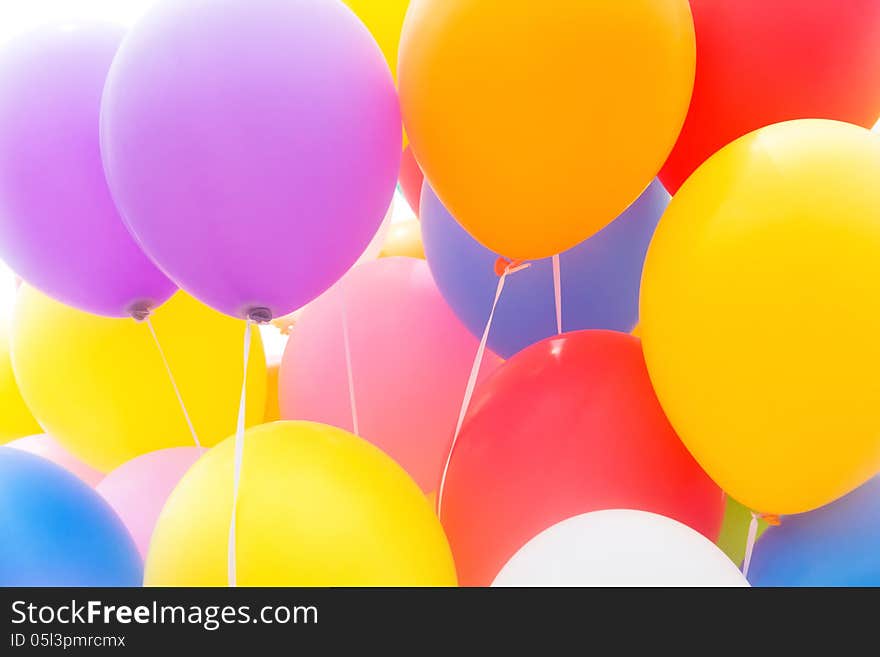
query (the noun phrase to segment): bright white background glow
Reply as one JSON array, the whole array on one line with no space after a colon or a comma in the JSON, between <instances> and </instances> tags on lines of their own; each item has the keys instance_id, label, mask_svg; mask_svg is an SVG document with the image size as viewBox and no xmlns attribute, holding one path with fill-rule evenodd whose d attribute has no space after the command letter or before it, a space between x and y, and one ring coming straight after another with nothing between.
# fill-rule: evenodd
<instances>
[{"instance_id":1,"label":"bright white background glow","mask_svg":"<svg viewBox=\"0 0 880 657\"><path fill-rule=\"evenodd\" d=\"M48 22L81 19L101 19L130 25L148 9L156 0L0 0L0 40Z\"/></svg>"}]
</instances>

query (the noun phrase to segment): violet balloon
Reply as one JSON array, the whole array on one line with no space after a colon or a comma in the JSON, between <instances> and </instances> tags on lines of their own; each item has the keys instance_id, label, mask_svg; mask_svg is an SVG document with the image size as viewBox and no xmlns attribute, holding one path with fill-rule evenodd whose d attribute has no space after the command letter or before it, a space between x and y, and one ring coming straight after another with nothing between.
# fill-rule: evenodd
<instances>
[{"instance_id":1,"label":"violet balloon","mask_svg":"<svg viewBox=\"0 0 880 657\"><path fill-rule=\"evenodd\" d=\"M589 239L560 255L563 329L567 331L583 329L604 329L629 332L638 321L638 303L641 273L647 249L656 226L671 197L656 179L632 205L613 222ZM497 284L493 266L499 256L481 245L468 234L447 211L426 181L423 188L420 215L426 257L440 291L453 310L475 336L482 334L492 305ZM509 277L500 298L487 343L494 352L505 358L557 332L551 259L541 259Z\"/></svg>"},{"instance_id":2,"label":"violet balloon","mask_svg":"<svg viewBox=\"0 0 880 657\"><path fill-rule=\"evenodd\" d=\"M105 77L125 31L120 27L100 22L50 25L19 36L0 47L0 256L18 275L57 300L95 314L120 317L157 306L173 294L175 287L149 260L125 228L107 186L101 160L99 140L99 117Z\"/></svg>"},{"instance_id":3,"label":"violet balloon","mask_svg":"<svg viewBox=\"0 0 880 657\"><path fill-rule=\"evenodd\" d=\"M167 0L154 7L125 38L107 79L101 123L104 163L112 191L128 225L149 255L182 287L212 307L234 316L278 317L290 313L322 293L353 265L378 229L394 193L402 144L400 113L392 77L379 48L366 28L342 2L322 0Z\"/></svg>"}]
</instances>

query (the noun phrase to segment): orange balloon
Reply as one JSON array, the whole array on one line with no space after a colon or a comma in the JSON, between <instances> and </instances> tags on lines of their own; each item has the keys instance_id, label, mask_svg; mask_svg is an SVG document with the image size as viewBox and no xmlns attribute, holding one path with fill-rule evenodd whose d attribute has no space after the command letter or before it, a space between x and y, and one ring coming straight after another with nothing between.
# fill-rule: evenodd
<instances>
[{"instance_id":1,"label":"orange balloon","mask_svg":"<svg viewBox=\"0 0 880 657\"><path fill-rule=\"evenodd\" d=\"M477 240L497 253L517 260L549 257L582 242L617 217L651 182L674 145L688 108L694 80L695 50L693 23L687 0L541 0L412 0L402 32L398 73L404 122L418 161L444 205Z\"/></svg>"},{"instance_id":2,"label":"orange balloon","mask_svg":"<svg viewBox=\"0 0 880 657\"><path fill-rule=\"evenodd\" d=\"M280 362L277 363L267 364L266 374L267 374L266 398L264 418L264 423L268 423L280 420L280 410L278 389Z\"/></svg>"},{"instance_id":3,"label":"orange balloon","mask_svg":"<svg viewBox=\"0 0 880 657\"><path fill-rule=\"evenodd\" d=\"M421 236L421 226L418 220L413 219L392 225L385 243L379 257L388 257L401 256L425 259L425 254Z\"/></svg>"}]
</instances>

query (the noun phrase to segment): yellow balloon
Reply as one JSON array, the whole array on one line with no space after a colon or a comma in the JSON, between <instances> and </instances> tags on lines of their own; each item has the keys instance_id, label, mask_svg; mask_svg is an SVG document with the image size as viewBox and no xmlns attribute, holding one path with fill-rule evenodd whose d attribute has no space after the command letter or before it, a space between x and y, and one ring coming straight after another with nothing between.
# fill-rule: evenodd
<instances>
[{"instance_id":1,"label":"yellow balloon","mask_svg":"<svg viewBox=\"0 0 880 657\"><path fill-rule=\"evenodd\" d=\"M19 438L42 433L42 429L34 418L22 397L13 372L10 354L10 345L9 322L3 315L0 319L0 444Z\"/></svg>"},{"instance_id":2,"label":"yellow balloon","mask_svg":"<svg viewBox=\"0 0 880 657\"><path fill-rule=\"evenodd\" d=\"M424 247L422 242L420 221L415 218L392 225L379 257L391 257L400 256L425 259Z\"/></svg>"},{"instance_id":3,"label":"yellow balloon","mask_svg":"<svg viewBox=\"0 0 880 657\"><path fill-rule=\"evenodd\" d=\"M369 29L384 55L396 82L399 43L404 20L410 0L343 0Z\"/></svg>"},{"instance_id":4,"label":"yellow balloon","mask_svg":"<svg viewBox=\"0 0 880 657\"><path fill-rule=\"evenodd\" d=\"M513 259L531 259L551 256L579 244L609 223L637 198L658 172L677 139L689 105L695 70L694 28L688 0L412 0L400 43L399 84L404 121L415 156L444 205L476 239L497 253Z\"/></svg>"},{"instance_id":5,"label":"yellow balloon","mask_svg":"<svg viewBox=\"0 0 880 657\"><path fill-rule=\"evenodd\" d=\"M805 512L828 503L854 489L880 470L880 303L880 136L850 124L821 120L802 120L777 124L752 133L723 148L698 169L675 196L659 224L647 256L641 289L641 335L649 372L660 401L675 430L704 469L730 495L754 511L781 514Z\"/></svg>"},{"instance_id":6,"label":"yellow balloon","mask_svg":"<svg viewBox=\"0 0 880 657\"><path fill-rule=\"evenodd\" d=\"M278 390L280 363L274 363L267 366L266 402L263 422L267 423L276 421L281 419Z\"/></svg>"},{"instance_id":7,"label":"yellow balloon","mask_svg":"<svg viewBox=\"0 0 880 657\"><path fill-rule=\"evenodd\" d=\"M147 325L133 320L101 317L70 308L25 285L19 291L13 329L13 360L22 395L46 431L77 457L95 468L106 472L142 453L194 443L170 381ZM155 311L151 319L201 443L206 447L217 443L235 430L242 380L244 322L224 316L181 292ZM263 420L266 382L265 358L259 332L254 330L248 374L247 424L255 424Z\"/></svg>"},{"instance_id":8,"label":"yellow balloon","mask_svg":"<svg viewBox=\"0 0 880 657\"><path fill-rule=\"evenodd\" d=\"M248 586L455 586L456 576L450 551L442 527L420 489L392 459L368 442L335 427L309 422L277 422L250 429L245 435L236 526L237 584ZM228 439L202 457L185 476L170 497L157 523L146 562L145 584L164 586L223 586L227 584L227 548L232 502L234 438Z\"/></svg>"}]
</instances>

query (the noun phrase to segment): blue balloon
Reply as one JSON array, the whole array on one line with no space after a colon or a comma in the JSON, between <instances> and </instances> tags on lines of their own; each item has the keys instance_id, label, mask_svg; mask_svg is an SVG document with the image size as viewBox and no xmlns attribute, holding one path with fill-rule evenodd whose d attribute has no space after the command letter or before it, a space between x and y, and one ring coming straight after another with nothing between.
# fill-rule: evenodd
<instances>
[{"instance_id":1,"label":"blue balloon","mask_svg":"<svg viewBox=\"0 0 880 657\"><path fill-rule=\"evenodd\" d=\"M634 203L614 221L594 236L560 255L563 330L602 329L630 332L638 321L638 303L641 274L648 246L658 222L671 198L659 181L654 180ZM426 181L422 190L420 214L426 257L434 278L444 298L469 331L479 338L483 333L498 282L494 267L499 255L485 248L466 232L448 212ZM531 267L511 275L506 281L487 343L495 353L505 358L557 332L551 258L531 262Z\"/></svg>"},{"instance_id":2,"label":"blue balloon","mask_svg":"<svg viewBox=\"0 0 880 657\"><path fill-rule=\"evenodd\" d=\"M876 477L859 488L829 505L808 513L783 517L779 526L769 527L755 545L748 578L753 586L771 587L816 586L880 586L880 477Z\"/></svg>"},{"instance_id":3,"label":"blue balloon","mask_svg":"<svg viewBox=\"0 0 880 657\"><path fill-rule=\"evenodd\" d=\"M142 586L143 566L135 544L121 520L99 494L71 473L45 459L11 448L0 446L0 586Z\"/></svg>"}]
</instances>

